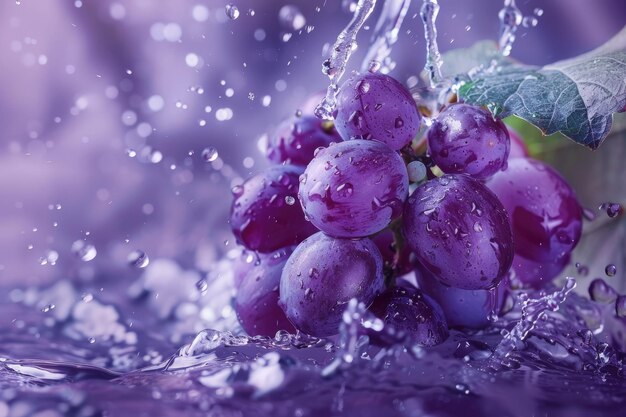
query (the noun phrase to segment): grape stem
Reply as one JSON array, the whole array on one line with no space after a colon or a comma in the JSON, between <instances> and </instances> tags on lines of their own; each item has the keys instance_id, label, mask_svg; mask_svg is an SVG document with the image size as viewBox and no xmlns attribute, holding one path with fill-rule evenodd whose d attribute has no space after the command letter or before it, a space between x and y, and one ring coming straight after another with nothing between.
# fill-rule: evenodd
<instances>
[{"instance_id":1,"label":"grape stem","mask_svg":"<svg viewBox=\"0 0 626 417\"><path fill-rule=\"evenodd\" d=\"M402 221L401 217L392 222L389 226L389 230L393 233L393 244L395 253L394 255L390 273L385 277L385 281L386 287L392 287L395 283L395 278L398 274L401 253L406 243L401 231Z\"/></svg>"}]
</instances>

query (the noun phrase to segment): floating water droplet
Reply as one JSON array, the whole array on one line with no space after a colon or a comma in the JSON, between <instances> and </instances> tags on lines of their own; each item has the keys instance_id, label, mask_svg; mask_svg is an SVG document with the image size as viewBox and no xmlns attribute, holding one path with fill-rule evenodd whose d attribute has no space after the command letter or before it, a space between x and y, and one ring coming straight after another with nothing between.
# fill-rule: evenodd
<instances>
[{"instance_id":1,"label":"floating water droplet","mask_svg":"<svg viewBox=\"0 0 626 417\"><path fill-rule=\"evenodd\" d=\"M216 149L212 147L208 147L203 150L201 155L202 155L203 160L207 162L212 162L216 160L217 159L219 155L217 149Z\"/></svg>"},{"instance_id":2,"label":"floating water droplet","mask_svg":"<svg viewBox=\"0 0 626 417\"><path fill-rule=\"evenodd\" d=\"M595 278L591 283L588 290L590 297L593 301L604 303L612 302L617 296L617 292L601 278Z\"/></svg>"},{"instance_id":3,"label":"floating water droplet","mask_svg":"<svg viewBox=\"0 0 626 417\"><path fill-rule=\"evenodd\" d=\"M59 256L58 252L57 252L53 250L49 250L45 252L44 256L39 259L39 263L42 265L49 265L54 266L58 260Z\"/></svg>"},{"instance_id":4,"label":"floating water droplet","mask_svg":"<svg viewBox=\"0 0 626 417\"><path fill-rule=\"evenodd\" d=\"M48 304L43 307L42 307L41 311L45 313L46 313L56 308L56 305L54 304Z\"/></svg>"},{"instance_id":5,"label":"floating water droplet","mask_svg":"<svg viewBox=\"0 0 626 417\"><path fill-rule=\"evenodd\" d=\"M88 341L90 344L94 344L96 341L96 339L92 337L90 337L89 339L88 337Z\"/></svg>"},{"instance_id":6,"label":"floating water droplet","mask_svg":"<svg viewBox=\"0 0 626 417\"><path fill-rule=\"evenodd\" d=\"M617 271L617 269L615 265L613 264L608 264L605 268L605 272L607 276L612 277L616 275Z\"/></svg>"},{"instance_id":7,"label":"floating water droplet","mask_svg":"<svg viewBox=\"0 0 626 417\"><path fill-rule=\"evenodd\" d=\"M617 217L619 214L623 212L623 207L618 203L607 202L602 205L601 208L605 208L606 210L607 215L611 218Z\"/></svg>"},{"instance_id":8,"label":"floating water droplet","mask_svg":"<svg viewBox=\"0 0 626 417\"><path fill-rule=\"evenodd\" d=\"M238 7L233 4L227 4L225 8L226 14L231 20L235 20L239 17L240 13Z\"/></svg>"},{"instance_id":9,"label":"floating water droplet","mask_svg":"<svg viewBox=\"0 0 626 417\"><path fill-rule=\"evenodd\" d=\"M290 205L294 205L296 200L295 199L293 196L286 196L285 199L286 204L292 206Z\"/></svg>"},{"instance_id":10,"label":"floating water droplet","mask_svg":"<svg viewBox=\"0 0 626 417\"><path fill-rule=\"evenodd\" d=\"M543 9L539 8L535 8L533 12L536 16L542 16L544 12Z\"/></svg>"},{"instance_id":11,"label":"floating water droplet","mask_svg":"<svg viewBox=\"0 0 626 417\"><path fill-rule=\"evenodd\" d=\"M130 266L137 268L145 268L150 263L149 258L145 252L141 250L135 250L128 255L127 260Z\"/></svg>"},{"instance_id":12,"label":"floating water droplet","mask_svg":"<svg viewBox=\"0 0 626 417\"><path fill-rule=\"evenodd\" d=\"M522 21L522 26L527 27L525 28L533 27L537 26L538 22L538 19L533 16L525 16Z\"/></svg>"},{"instance_id":13,"label":"floating water droplet","mask_svg":"<svg viewBox=\"0 0 626 417\"><path fill-rule=\"evenodd\" d=\"M306 19L301 12L299 8L293 5L284 5L279 11L279 20L285 29L297 31L303 28L306 24Z\"/></svg>"},{"instance_id":14,"label":"floating water droplet","mask_svg":"<svg viewBox=\"0 0 626 417\"><path fill-rule=\"evenodd\" d=\"M521 12L517 7L514 0L504 0L504 8L500 10L499 14L500 24L500 30L499 45L501 53L504 57L510 55L511 49L516 37L515 33L518 27L522 22L523 16Z\"/></svg>"},{"instance_id":15,"label":"floating water droplet","mask_svg":"<svg viewBox=\"0 0 626 417\"><path fill-rule=\"evenodd\" d=\"M207 292L208 288L208 283L205 279L201 279L196 283L196 287L201 294L205 294Z\"/></svg>"},{"instance_id":16,"label":"floating water droplet","mask_svg":"<svg viewBox=\"0 0 626 417\"><path fill-rule=\"evenodd\" d=\"M71 251L83 261L88 262L92 260L96 257L97 253L95 246L83 240L76 240L71 247Z\"/></svg>"}]
</instances>

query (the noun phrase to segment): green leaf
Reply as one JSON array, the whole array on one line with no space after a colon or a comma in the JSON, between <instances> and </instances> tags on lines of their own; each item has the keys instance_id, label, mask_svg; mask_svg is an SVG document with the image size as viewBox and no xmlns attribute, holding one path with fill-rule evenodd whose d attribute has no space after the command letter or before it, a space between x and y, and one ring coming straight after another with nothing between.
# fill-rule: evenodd
<instances>
[{"instance_id":1,"label":"green leaf","mask_svg":"<svg viewBox=\"0 0 626 417\"><path fill-rule=\"evenodd\" d=\"M461 100L468 103L487 106L499 117L515 115L537 126L546 135L559 132L573 140L594 149L600 145L610 132L614 113L625 111L626 103L626 27L599 49L575 58L555 63L542 68L522 65L503 60L497 70L485 70L469 76L469 80L460 87L458 94Z\"/></svg>"}]
</instances>

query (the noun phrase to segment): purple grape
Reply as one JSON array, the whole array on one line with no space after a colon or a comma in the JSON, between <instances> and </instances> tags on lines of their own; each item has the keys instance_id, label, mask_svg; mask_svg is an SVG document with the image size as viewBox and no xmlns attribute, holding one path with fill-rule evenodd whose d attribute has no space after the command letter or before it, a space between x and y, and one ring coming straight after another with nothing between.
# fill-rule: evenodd
<instances>
[{"instance_id":1,"label":"purple grape","mask_svg":"<svg viewBox=\"0 0 626 417\"><path fill-rule=\"evenodd\" d=\"M313 116L302 116L288 119L279 126L271 137L269 141L266 153L268 159L276 163L287 163L300 166L305 166L310 162L314 155L315 150L320 147L326 147L332 142L338 142L342 141L332 122L319 119Z\"/></svg>"},{"instance_id":2,"label":"purple grape","mask_svg":"<svg viewBox=\"0 0 626 417\"><path fill-rule=\"evenodd\" d=\"M527 259L521 256L517 255L514 258L512 267L515 272L515 277L526 286L537 288L541 288L550 282L563 271L569 262L570 258L569 254L551 262L538 262Z\"/></svg>"},{"instance_id":3,"label":"purple grape","mask_svg":"<svg viewBox=\"0 0 626 417\"><path fill-rule=\"evenodd\" d=\"M235 288L239 288L245 277L248 273L255 265L255 263L258 259L257 255L253 251L249 251L244 248L243 247L241 251L238 255L232 262L232 267L234 278L234 284Z\"/></svg>"},{"instance_id":4,"label":"purple grape","mask_svg":"<svg viewBox=\"0 0 626 417\"><path fill-rule=\"evenodd\" d=\"M245 276L238 289L235 301L235 308L239 320L244 330L251 336L261 335L266 336L274 336L278 330L285 330L295 334L295 329L286 317L283 311L278 304L279 298L279 288L282 271L285 264L294 247L277 250L272 254L265 254Z\"/></svg>"},{"instance_id":5,"label":"purple grape","mask_svg":"<svg viewBox=\"0 0 626 417\"><path fill-rule=\"evenodd\" d=\"M300 110L303 115L309 115L313 116L315 113L315 109L320 103L324 98L326 94L326 90L321 90L315 93L314 93L309 96L298 106L298 110Z\"/></svg>"},{"instance_id":6,"label":"purple grape","mask_svg":"<svg viewBox=\"0 0 626 417\"><path fill-rule=\"evenodd\" d=\"M382 256L374 243L368 239L335 239L320 232L304 240L292 254L284 267L280 284L280 304L291 322L301 331L314 336L323 337L332 335L337 333L342 314L349 300L355 298L369 306L377 295L383 290L384 285Z\"/></svg>"},{"instance_id":7,"label":"purple grape","mask_svg":"<svg viewBox=\"0 0 626 417\"><path fill-rule=\"evenodd\" d=\"M479 181L465 175L445 175L439 178L431 180L417 188L405 204L403 229L407 242L422 264L445 285L466 290L488 289L496 286L509 270L513 257L513 243L511 230L505 209L492 192Z\"/></svg>"},{"instance_id":8,"label":"purple grape","mask_svg":"<svg viewBox=\"0 0 626 417\"><path fill-rule=\"evenodd\" d=\"M234 280L235 288L238 289L250 271L266 260L270 258L276 259L281 257L285 257L285 259L292 253L296 246L290 246L288 247L279 249L273 252L267 253L261 253L248 250L244 248L242 249L240 254L233 260L232 268L234 273Z\"/></svg>"},{"instance_id":9,"label":"purple grape","mask_svg":"<svg viewBox=\"0 0 626 417\"><path fill-rule=\"evenodd\" d=\"M408 284L398 285L390 288L376 298L369 310L391 327L408 341L421 346L435 346L446 340L449 335L448 328L444 314L440 306L431 298L418 289Z\"/></svg>"},{"instance_id":10,"label":"purple grape","mask_svg":"<svg viewBox=\"0 0 626 417\"><path fill-rule=\"evenodd\" d=\"M296 244L317 231L315 227L305 219L302 209L297 202L297 195L301 168L290 166L274 166L249 179L242 186L234 187L233 192L235 197L232 205L230 221L232 230L238 242L249 249L261 252L270 252L280 248Z\"/></svg>"},{"instance_id":11,"label":"purple grape","mask_svg":"<svg viewBox=\"0 0 626 417\"><path fill-rule=\"evenodd\" d=\"M582 224L582 210L571 187L555 170L543 163L529 158L517 158L509 161L508 168L492 177L486 184L496 194L508 212L512 227L515 244L515 253L529 260L540 262L554 262L570 253L580 239Z\"/></svg>"},{"instance_id":12,"label":"purple grape","mask_svg":"<svg viewBox=\"0 0 626 417\"><path fill-rule=\"evenodd\" d=\"M364 74L355 74L342 85L337 97L337 110L335 116L336 128L345 140L356 138L371 139L382 142L394 150L399 150L409 143L416 135L420 126L420 119L415 102L410 93L404 86L390 76L381 74L368 72Z\"/></svg>"},{"instance_id":13,"label":"purple grape","mask_svg":"<svg viewBox=\"0 0 626 417\"><path fill-rule=\"evenodd\" d=\"M364 140L353 140L332 145L319 151L315 157L307 167L301 179L299 197L306 216L319 229L332 236L339 237L364 237L380 231L401 214L402 205L408 194L408 175L402 159L399 155L380 142Z\"/></svg>"},{"instance_id":14,"label":"purple grape","mask_svg":"<svg viewBox=\"0 0 626 417\"><path fill-rule=\"evenodd\" d=\"M528 157L529 153L525 143L521 137L516 131L511 128L507 126L508 131L510 139L510 149L508 158L510 159L517 158Z\"/></svg>"},{"instance_id":15,"label":"purple grape","mask_svg":"<svg viewBox=\"0 0 626 417\"><path fill-rule=\"evenodd\" d=\"M510 145L509 133L505 125L499 120L495 120L489 112L482 108L461 103L450 105L439 114L428 131L428 144L431 157L444 173L464 173L479 179L488 178L505 167L509 153Z\"/></svg>"},{"instance_id":16,"label":"purple grape","mask_svg":"<svg viewBox=\"0 0 626 417\"><path fill-rule=\"evenodd\" d=\"M440 305L450 327L479 329L489 325L489 315L493 312L500 312L505 300L507 285L507 279L501 280L496 289L494 294L490 294L490 290L464 290L443 285L428 271L419 264L416 269L416 279L420 288Z\"/></svg>"}]
</instances>

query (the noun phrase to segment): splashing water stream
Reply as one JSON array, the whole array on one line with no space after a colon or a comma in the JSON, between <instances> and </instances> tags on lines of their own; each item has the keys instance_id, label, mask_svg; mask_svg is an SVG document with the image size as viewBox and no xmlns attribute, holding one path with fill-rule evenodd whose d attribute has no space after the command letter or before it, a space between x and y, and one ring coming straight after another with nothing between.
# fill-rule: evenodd
<instances>
[{"instance_id":1,"label":"splashing water stream","mask_svg":"<svg viewBox=\"0 0 626 417\"><path fill-rule=\"evenodd\" d=\"M438 0L425 0L421 8L420 15L424 25L424 30L426 45L426 61L425 68L429 77L431 87L434 88L443 80L441 69L442 61L437 42L436 20L439 12Z\"/></svg>"},{"instance_id":2,"label":"splashing water stream","mask_svg":"<svg viewBox=\"0 0 626 417\"><path fill-rule=\"evenodd\" d=\"M516 5L514 0L505 0L503 9L499 11L500 27L499 46L502 56L509 56L511 52L512 46L516 38L516 32L523 19L523 16L520 10Z\"/></svg>"},{"instance_id":3,"label":"splashing water stream","mask_svg":"<svg viewBox=\"0 0 626 417\"><path fill-rule=\"evenodd\" d=\"M497 291L490 292L491 324L483 330L453 329L447 341L430 349L416 345L406 335L381 321L353 298L343 313L338 336L325 339L279 332L273 337L247 337L238 326L232 307L234 272L228 259L217 262L205 277L194 271L185 271L172 261L150 259L139 249L129 256L128 262L143 275L129 288L124 283L106 288L113 297L87 292L87 284L60 282L48 288L29 288L0 295L0 317L11 318L0 322L0 416L36 415L41 416L159 415L186 416L306 416L347 414L365 416L455 416L460 415L518 417L529 415L569 416L573 406L587 416L621 416L626 405L626 378L624 364L626 300L597 282L594 302L573 294L575 279L567 278L563 287L550 293L514 291L520 301L497 317ZM339 83L356 43L356 36L375 6L376 0L359 0L350 23L339 35L323 68L331 83L316 113L320 118L331 119ZM373 43L364 60L362 71L379 62L382 73L394 69L390 55L411 0L387 0L372 37ZM421 9L427 52L426 68L432 88L445 88L435 26L439 7L437 0L424 0ZM500 14L502 55L509 56L522 15L513 0L507 0ZM206 162L215 162L219 153L209 147L201 155ZM229 17L236 20L240 12L229 3ZM79 256L83 261L95 258L95 247L91 256ZM422 180L425 175L414 174L413 180Z\"/></svg>"},{"instance_id":4,"label":"splashing water stream","mask_svg":"<svg viewBox=\"0 0 626 417\"><path fill-rule=\"evenodd\" d=\"M349 23L339 35L333 46L330 58L324 61L323 66L323 72L329 77L330 81L326 94L321 103L316 107L315 112L316 116L325 119L332 119L332 114L336 105L336 96L338 89L338 84L345 71L349 59L352 53L357 48L356 40L358 33L365 22L372 12L377 0L359 0L354 13L353 17Z\"/></svg>"},{"instance_id":5,"label":"splashing water stream","mask_svg":"<svg viewBox=\"0 0 626 417\"><path fill-rule=\"evenodd\" d=\"M394 69L395 64L390 58L391 48L397 42L399 32L412 0L388 0L384 2L382 11L373 33L371 45L363 61L360 72L364 72L371 68L380 66L379 71L383 73L387 73Z\"/></svg>"}]
</instances>

